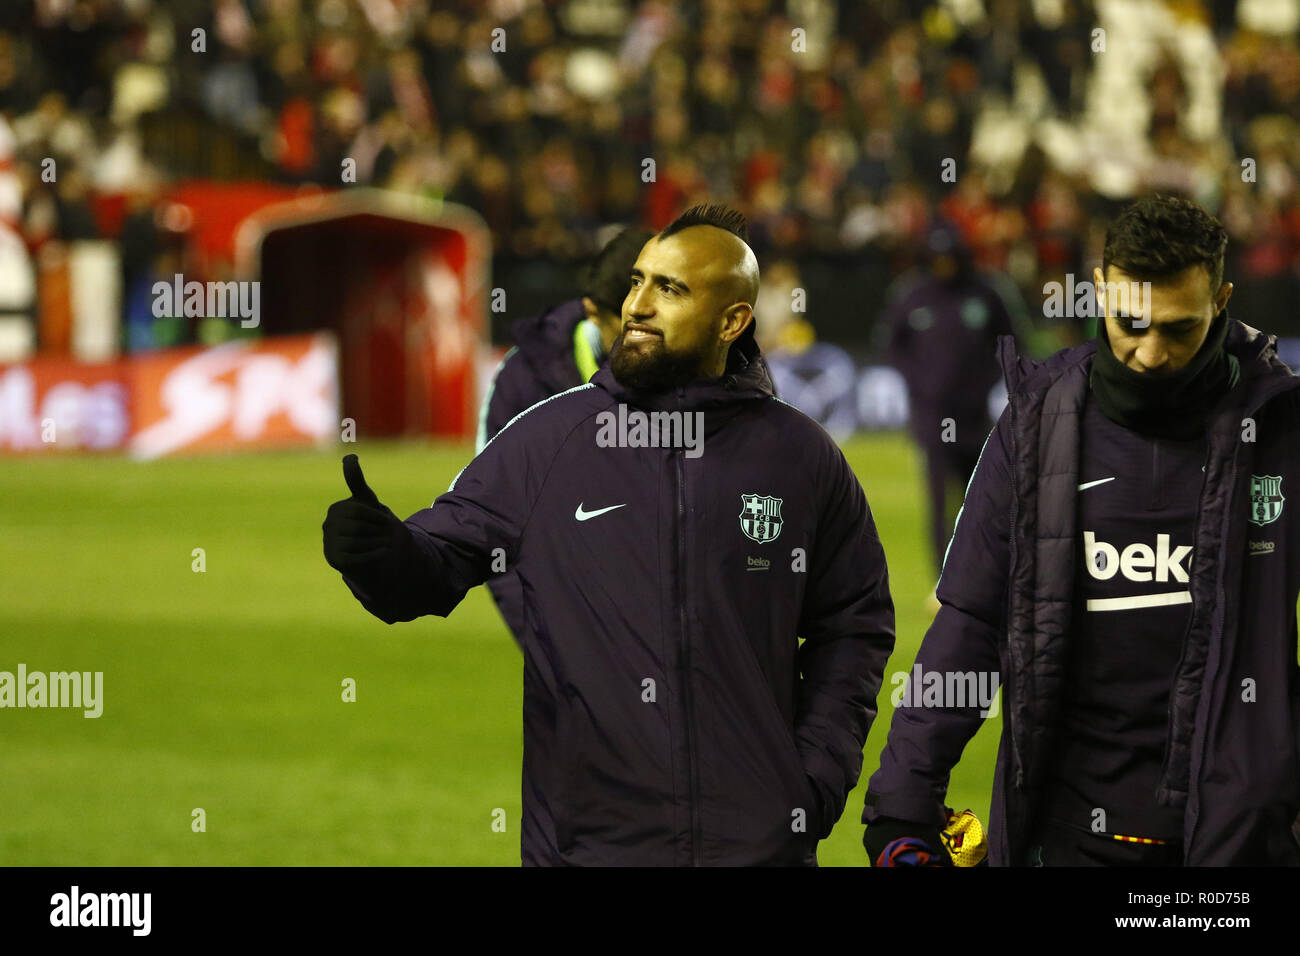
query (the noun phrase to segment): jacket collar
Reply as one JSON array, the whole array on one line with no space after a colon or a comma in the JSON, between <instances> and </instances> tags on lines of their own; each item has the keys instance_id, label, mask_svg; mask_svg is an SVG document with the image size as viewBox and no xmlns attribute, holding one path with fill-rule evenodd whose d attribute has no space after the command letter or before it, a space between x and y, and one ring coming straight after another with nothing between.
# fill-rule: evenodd
<instances>
[{"instance_id":1,"label":"jacket collar","mask_svg":"<svg viewBox=\"0 0 1300 956\"><path fill-rule=\"evenodd\" d=\"M646 392L627 388L616 380L606 363L593 377L591 382L609 393L615 400L634 407L653 410L705 410L721 408L749 400L773 397L774 389L770 372L755 340L752 323L733 344L728 355L727 369L721 377L696 381L669 392Z\"/></svg>"},{"instance_id":2,"label":"jacket collar","mask_svg":"<svg viewBox=\"0 0 1300 956\"><path fill-rule=\"evenodd\" d=\"M1241 384L1247 392L1243 397L1248 404L1257 392L1268 390L1275 380L1297 375L1277 356L1276 336L1253 328L1237 320L1233 320L1224 343L1225 349L1237 357L1241 367ZM1083 363L1090 364L1097 347L1095 340L1063 350L1042 361L1036 361L1018 354L1014 337L1002 335L999 339L999 357L1006 380L1009 396L1039 391L1048 387L1071 367Z\"/></svg>"}]
</instances>

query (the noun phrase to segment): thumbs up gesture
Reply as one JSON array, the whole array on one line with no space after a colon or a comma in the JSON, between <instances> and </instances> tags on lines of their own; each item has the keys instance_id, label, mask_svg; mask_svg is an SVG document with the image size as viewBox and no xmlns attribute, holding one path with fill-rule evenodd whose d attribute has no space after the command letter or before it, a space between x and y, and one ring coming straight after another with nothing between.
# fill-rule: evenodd
<instances>
[{"instance_id":1,"label":"thumbs up gesture","mask_svg":"<svg viewBox=\"0 0 1300 956\"><path fill-rule=\"evenodd\" d=\"M322 527L325 559L333 567L344 574L388 562L400 561L404 554L409 554L412 542L411 532L393 512L382 504L366 483L356 455L351 453L343 458L343 473L351 495L330 505Z\"/></svg>"}]
</instances>

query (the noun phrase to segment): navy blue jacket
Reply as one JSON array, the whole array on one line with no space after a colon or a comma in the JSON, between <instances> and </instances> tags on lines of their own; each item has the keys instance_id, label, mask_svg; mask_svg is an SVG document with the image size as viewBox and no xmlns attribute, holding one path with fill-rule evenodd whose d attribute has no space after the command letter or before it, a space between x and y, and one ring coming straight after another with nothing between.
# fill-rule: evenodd
<instances>
[{"instance_id":1,"label":"navy blue jacket","mask_svg":"<svg viewBox=\"0 0 1300 956\"><path fill-rule=\"evenodd\" d=\"M830 832L857 780L886 660L893 648L893 611L884 556L864 493L839 449L819 424L774 397L766 368L749 333L733 346L728 375L661 394L632 393L602 368L590 382L533 407L500 432L435 502L406 521L424 557L418 563L347 583L365 607L387 623L450 613L470 588L488 579L497 548L521 582L525 619L522 861L527 865L815 865L815 843ZM617 413L620 402L633 411L703 413L703 453L693 458L685 448L601 447L602 413ZM761 512L766 535L747 515Z\"/></svg>"},{"instance_id":2,"label":"navy blue jacket","mask_svg":"<svg viewBox=\"0 0 1300 956\"><path fill-rule=\"evenodd\" d=\"M1297 666L1297 598L1300 593L1300 517L1285 499L1300 490L1300 379L1278 360L1273 337L1234 321L1225 345L1241 362L1242 378L1213 416L1189 577L1193 609L1171 690L1167 753L1157 800L1182 811L1184 862L1188 865L1300 864L1296 827L1300 813L1300 670ZM946 558L937 594L942 605L916 657L924 671L994 671L1001 674L1003 723L989 820L990 864L1024 865L1059 714L1074 602L1075 564L1083 550L1074 506L1080 477L1079 429L1095 342L1064 350L1041 364L1017 357L1010 339L1003 339L1001 356L1011 401L984 447ZM940 824L950 770L981 723L978 708L897 708L879 770L870 778L863 823L886 817Z\"/></svg>"}]
</instances>

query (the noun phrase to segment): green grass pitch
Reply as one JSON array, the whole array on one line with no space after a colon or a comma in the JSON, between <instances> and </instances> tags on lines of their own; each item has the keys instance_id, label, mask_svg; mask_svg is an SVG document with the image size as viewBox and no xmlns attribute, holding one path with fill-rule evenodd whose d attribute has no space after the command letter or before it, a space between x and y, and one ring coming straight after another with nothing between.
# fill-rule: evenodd
<instances>
[{"instance_id":1,"label":"green grass pitch","mask_svg":"<svg viewBox=\"0 0 1300 956\"><path fill-rule=\"evenodd\" d=\"M339 459L354 450L379 498L403 517L429 504L469 458L468 446L363 443L334 450L136 463L119 457L57 455L6 459L0 469L0 669L104 671L104 716L87 720L79 710L0 710L0 865L519 865L522 660L483 587L474 590L450 617L388 627L364 612L322 557L320 526L327 504L346 495ZM818 849L821 865L864 865L860 818L866 780L876 767L891 715L889 673L908 670L929 622L924 601L935 581L927 558L918 459L906 437L890 434L853 440L845 449L867 492L889 561L899 631L858 783L834 832ZM1000 720L990 720L974 738L952 777L949 804L986 816ZM341 702L341 681L355 678L357 702ZM195 807L206 813L206 832L190 828ZM505 810L506 832L492 830L495 809ZM192 571L195 548L204 548L205 572Z\"/></svg>"}]
</instances>

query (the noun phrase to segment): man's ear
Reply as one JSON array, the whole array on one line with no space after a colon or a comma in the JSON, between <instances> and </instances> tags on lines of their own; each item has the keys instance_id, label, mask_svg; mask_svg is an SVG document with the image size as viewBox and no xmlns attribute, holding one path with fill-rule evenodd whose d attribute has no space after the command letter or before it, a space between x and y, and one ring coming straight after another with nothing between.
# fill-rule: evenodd
<instances>
[{"instance_id":1,"label":"man's ear","mask_svg":"<svg viewBox=\"0 0 1300 956\"><path fill-rule=\"evenodd\" d=\"M582 301L586 318L593 320L598 320L598 308L593 300L587 296L583 296Z\"/></svg>"},{"instance_id":2,"label":"man's ear","mask_svg":"<svg viewBox=\"0 0 1300 956\"><path fill-rule=\"evenodd\" d=\"M753 321L753 312L750 304L742 302L733 305L724 312L722 326L719 338L721 343L729 345L737 339Z\"/></svg>"},{"instance_id":3,"label":"man's ear","mask_svg":"<svg viewBox=\"0 0 1300 956\"><path fill-rule=\"evenodd\" d=\"M1234 289L1233 283L1229 282L1223 282L1220 287L1218 292L1215 297L1214 306L1214 314L1217 315L1222 312L1231 296Z\"/></svg>"}]
</instances>

